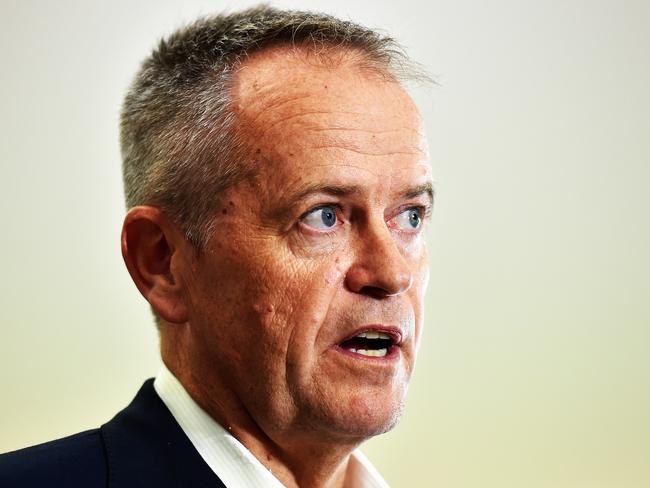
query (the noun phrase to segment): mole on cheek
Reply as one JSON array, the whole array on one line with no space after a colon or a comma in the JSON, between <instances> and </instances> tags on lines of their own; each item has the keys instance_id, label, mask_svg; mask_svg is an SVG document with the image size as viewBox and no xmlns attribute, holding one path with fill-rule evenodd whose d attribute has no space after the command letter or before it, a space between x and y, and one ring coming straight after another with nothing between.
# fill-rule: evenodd
<instances>
[{"instance_id":1,"label":"mole on cheek","mask_svg":"<svg viewBox=\"0 0 650 488\"><path fill-rule=\"evenodd\" d=\"M276 311L274 304L254 303L252 306L253 309L259 317L261 317L264 322L270 322L274 316Z\"/></svg>"}]
</instances>

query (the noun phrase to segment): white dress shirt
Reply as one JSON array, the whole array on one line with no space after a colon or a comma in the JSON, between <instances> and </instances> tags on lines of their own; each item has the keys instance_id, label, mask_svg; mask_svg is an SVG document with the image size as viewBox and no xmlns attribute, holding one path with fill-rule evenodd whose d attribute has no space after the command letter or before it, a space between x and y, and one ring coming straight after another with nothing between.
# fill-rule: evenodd
<instances>
[{"instance_id":1,"label":"white dress shirt","mask_svg":"<svg viewBox=\"0 0 650 488\"><path fill-rule=\"evenodd\" d=\"M242 444L203 410L190 396L178 380L163 364L154 382L154 389L203 459L228 488L285 488L283 484ZM356 450L350 458L346 474L345 486L357 488L388 488L388 485L370 462L360 451Z\"/></svg>"}]
</instances>

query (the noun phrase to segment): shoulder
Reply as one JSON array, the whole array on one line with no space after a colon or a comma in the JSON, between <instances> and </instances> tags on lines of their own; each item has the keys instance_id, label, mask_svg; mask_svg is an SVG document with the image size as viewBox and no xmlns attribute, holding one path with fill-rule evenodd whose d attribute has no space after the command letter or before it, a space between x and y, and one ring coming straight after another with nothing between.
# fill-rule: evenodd
<instances>
[{"instance_id":1,"label":"shoulder","mask_svg":"<svg viewBox=\"0 0 650 488\"><path fill-rule=\"evenodd\" d=\"M0 486L8 488L18 487L25 488L31 488L51 486L82 487L106 487L107 468L104 453L104 445L99 429L94 429L53 441L0 455Z\"/></svg>"}]
</instances>

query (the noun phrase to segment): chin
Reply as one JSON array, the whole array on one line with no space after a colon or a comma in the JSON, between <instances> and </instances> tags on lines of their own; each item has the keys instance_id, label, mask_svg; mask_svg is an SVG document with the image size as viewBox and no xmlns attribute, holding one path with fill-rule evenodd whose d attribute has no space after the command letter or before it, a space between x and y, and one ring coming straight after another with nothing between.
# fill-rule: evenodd
<instances>
[{"instance_id":1,"label":"chin","mask_svg":"<svg viewBox=\"0 0 650 488\"><path fill-rule=\"evenodd\" d=\"M373 402L369 402L365 401L355 409L355 415L352 423L351 421L353 433L361 437L368 438L385 433L393 429L398 423L402 415L404 408L404 402L403 400L391 405L383 398Z\"/></svg>"},{"instance_id":2,"label":"chin","mask_svg":"<svg viewBox=\"0 0 650 488\"><path fill-rule=\"evenodd\" d=\"M356 393L342 397L325 406L321 404L318 408L313 409L307 427L311 430L321 430L329 437L341 440L343 439L358 443L377 435L385 433L393 429L399 421L404 409L404 396L395 394L391 395L364 395ZM386 401L388 397L391 401Z\"/></svg>"}]
</instances>

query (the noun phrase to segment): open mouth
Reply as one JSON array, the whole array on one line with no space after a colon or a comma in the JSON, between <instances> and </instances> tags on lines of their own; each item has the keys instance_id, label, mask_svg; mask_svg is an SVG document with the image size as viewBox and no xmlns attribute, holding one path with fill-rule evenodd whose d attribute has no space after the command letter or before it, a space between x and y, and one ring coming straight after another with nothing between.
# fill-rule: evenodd
<instances>
[{"instance_id":1,"label":"open mouth","mask_svg":"<svg viewBox=\"0 0 650 488\"><path fill-rule=\"evenodd\" d=\"M393 351L399 339L394 334L378 331L369 330L360 333L340 343L339 347L351 353L369 357L386 357Z\"/></svg>"}]
</instances>

